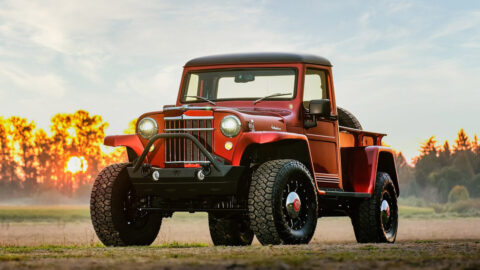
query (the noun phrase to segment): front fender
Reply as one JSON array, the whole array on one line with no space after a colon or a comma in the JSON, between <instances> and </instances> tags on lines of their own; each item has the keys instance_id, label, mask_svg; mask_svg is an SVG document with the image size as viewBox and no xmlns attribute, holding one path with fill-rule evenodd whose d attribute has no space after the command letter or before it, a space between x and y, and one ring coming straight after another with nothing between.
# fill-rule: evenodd
<instances>
[{"instance_id":1,"label":"front fender","mask_svg":"<svg viewBox=\"0 0 480 270\"><path fill-rule=\"evenodd\" d=\"M303 134L284 132L278 132L263 131L259 132L255 132L243 133L239 141L240 142L235 149L232 161L232 165L239 166L244 152L249 145L254 144L263 144L276 142L286 140L298 140L305 141L306 144L309 150L310 149L307 137ZM312 169L313 168L313 164L310 164ZM309 159L311 163L311 155Z\"/></svg>"},{"instance_id":2,"label":"front fender","mask_svg":"<svg viewBox=\"0 0 480 270\"><path fill-rule=\"evenodd\" d=\"M133 135L122 135L106 136L104 139L104 145L116 147L121 146L129 147L130 148L139 156L141 155L144 149L144 147L140 139L136 134L131 134Z\"/></svg>"}]
</instances>

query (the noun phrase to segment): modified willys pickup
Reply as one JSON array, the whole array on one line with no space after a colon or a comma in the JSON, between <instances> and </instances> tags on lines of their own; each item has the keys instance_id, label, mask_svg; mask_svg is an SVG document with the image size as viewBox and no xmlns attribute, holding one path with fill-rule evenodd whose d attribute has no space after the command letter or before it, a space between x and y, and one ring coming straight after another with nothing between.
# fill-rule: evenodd
<instances>
[{"instance_id":1,"label":"modified willys pickup","mask_svg":"<svg viewBox=\"0 0 480 270\"><path fill-rule=\"evenodd\" d=\"M315 231L318 218L332 216L350 216L357 242L394 242L397 234L398 220L397 198L399 190L393 152L381 143L385 134L363 131L359 121L345 109L336 106L331 64L326 58L312 55L284 53L249 53L201 57L188 61L184 67L176 104L166 106L160 111L146 113L139 117L135 135L106 136L105 145L126 147L129 162L109 165L100 172L95 181L91 196L91 219L98 237L106 246L148 245L155 241L163 220L178 211L192 212L207 211L211 237L214 245L250 245L255 235L261 244L304 244L310 241Z\"/></svg>"}]
</instances>

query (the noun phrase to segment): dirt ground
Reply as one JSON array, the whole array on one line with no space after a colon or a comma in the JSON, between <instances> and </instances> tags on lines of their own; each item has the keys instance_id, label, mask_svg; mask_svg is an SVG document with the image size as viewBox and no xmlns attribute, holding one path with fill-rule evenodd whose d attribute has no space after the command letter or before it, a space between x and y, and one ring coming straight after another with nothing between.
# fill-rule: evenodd
<instances>
[{"instance_id":1,"label":"dirt ground","mask_svg":"<svg viewBox=\"0 0 480 270\"><path fill-rule=\"evenodd\" d=\"M400 269L480 269L480 218L428 219L404 219L400 221L398 238L396 244L356 244L349 218L320 218L314 238L310 245L294 246L262 246L255 240L252 247L215 247L211 244L205 215L197 214L193 216L181 215L164 220L160 234L152 247L106 248L100 245L89 222L45 223L0 223L0 269L188 269L368 269L377 268Z\"/></svg>"},{"instance_id":2,"label":"dirt ground","mask_svg":"<svg viewBox=\"0 0 480 270\"><path fill-rule=\"evenodd\" d=\"M87 221L83 222L51 223L30 223L26 222L14 223L0 223L0 245L30 246L35 245L92 245L99 243L91 224ZM454 218L452 219L400 219L397 241L426 240L469 239L480 239L480 218ZM169 219L164 219L160 233L154 245L159 245L166 242L195 243L204 243L211 245L206 214L182 214ZM323 218L319 220L312 243L356 243L350 219L343 218ZM254 245L260 245L255 239Z\"/></svg>"}]
</instances>

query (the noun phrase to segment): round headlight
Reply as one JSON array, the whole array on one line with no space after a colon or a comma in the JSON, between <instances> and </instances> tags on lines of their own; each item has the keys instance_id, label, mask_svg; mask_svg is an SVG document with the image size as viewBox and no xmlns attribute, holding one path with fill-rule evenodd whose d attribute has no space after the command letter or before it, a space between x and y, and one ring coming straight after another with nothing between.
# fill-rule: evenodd
<instances>
[{"instance_id":1,"label":"round headlight","mask_svg":"<svg viewBox=\"0 0 480 270\"><path fill-rule=\"evenodd\" d=\"M227 137L234 137L239 134L239 133L241 129L241 123L239 118L233 115L229 115L225 117L221 121L220 125L220 129L223 135Z\"/></svg>"},{"instance_id":2,"label":"round headlight","mask_svg":"<svg viewBox=\"0 0 480 270\"><path fill-rule=\"evenodd\" d=\"M157 134L158 130L158 126L155 120L149 117L147 117L140 120L140 122L138 124L138 132L143 138L148 139Z\"/></svg>"}]
</instances>

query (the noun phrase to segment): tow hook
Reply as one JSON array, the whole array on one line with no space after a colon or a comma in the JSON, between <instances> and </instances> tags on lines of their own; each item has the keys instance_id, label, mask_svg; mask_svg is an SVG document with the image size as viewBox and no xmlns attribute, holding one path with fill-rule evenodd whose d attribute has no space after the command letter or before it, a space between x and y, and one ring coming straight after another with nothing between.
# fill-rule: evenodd
<instances>
[{"instance_id":1,"label":"tow hook","mask_svg":"<svg viewBox=\"0 0 480 270\"><path fill-rule=\"evenodd\" d=\"M205 178L205 174L203 170L204 169L201 169L196 172L196 177L199 181L203 181Z\"/></svg>"},{"instance_id":2,"label":"tow hook","mask_svg":"<svg viewBox=\"0 0 480 270\"><path fill-rule=\"evenodd\" d=\"M158 181L160 178L160 174L158 170L156 170L152 173L152 177L154 181Z\"/></svg>"},{"instance_id":3,"label":"tow hook","mask_svg":"<svg viewBox=\"0 0 480 270\"><path fill-rule=\"evenodd\" d=\"M197 170L195 174L197 179L200 181L203 181L207 175L208 176L211 172L210 167L206 166L205 166L201 169Z\"/></svg>"}]
</instances>

